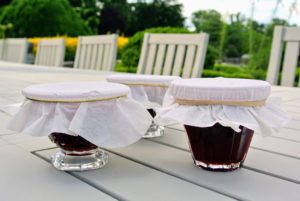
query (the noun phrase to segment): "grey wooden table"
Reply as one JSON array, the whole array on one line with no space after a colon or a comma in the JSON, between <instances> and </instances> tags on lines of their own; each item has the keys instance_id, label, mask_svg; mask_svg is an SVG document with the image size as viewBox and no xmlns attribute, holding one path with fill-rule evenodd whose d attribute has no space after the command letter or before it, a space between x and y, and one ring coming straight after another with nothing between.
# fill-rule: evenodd
<instances>
[{"instance_id":1,"label":"grey wooden table","mask_svg":"<svg viewBox=\"0 0 300 201\"><path fill-rule=\"evenodd\" d=\"M50 156L58 150L46 137L35 138L15 133L4 128L10 117L4 113L0 111L0 201L18 201L89 200L175 200L291 200L300 200L300 88L272 87L272 96L282 98L284 107L291 117L289 124L276 135L266 138L255 136L253 140L243 168L233 172L220 173L205 171L194 166L189 152L185 133L181 125L171 125L166 128L166 134L160 138L148 140L142 140L128 147L108 150L110 157L109 163L102 169L85 172L61 172L54 169L49 162ZM31 84L62 81L88 81L103 80L109 72L100 72L55 68L48 68L0 62L0 108L5 105L22 101L21 89Z\"/></svg>"}]
</instances>

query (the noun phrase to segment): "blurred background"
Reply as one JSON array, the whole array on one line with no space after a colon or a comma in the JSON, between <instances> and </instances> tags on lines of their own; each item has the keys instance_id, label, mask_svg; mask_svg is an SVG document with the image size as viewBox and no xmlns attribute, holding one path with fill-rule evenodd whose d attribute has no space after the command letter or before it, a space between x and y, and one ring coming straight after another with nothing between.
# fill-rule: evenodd
<instances>
[{"instance_id":1,"label":"blurred background","mask_svg":"<svg viewBox=\"0 0 300 201\"><path fill-rule=\"evenodd\" d=\"M136 72L144 32L161 33L186 33L205 32L210 35L208 50L206 57L205 66L202 77L217 77L215 76L265 79L268 64L274 26L278 25L297 26L300 19L298 11L298 0L235 0L225 1L219 0L201 1L183 0L179 1L173 0L79 0L0 0L0 38L25 37L33 44L33 54L35 54L38 42L41 38L66 37L66 49L65 61L74 61L78 35L92 35L112 33L118 33L118 59L116 71L127 72ZM300 69L298 67L296 80L299 80Z\"/></svg>"}]
</instances>

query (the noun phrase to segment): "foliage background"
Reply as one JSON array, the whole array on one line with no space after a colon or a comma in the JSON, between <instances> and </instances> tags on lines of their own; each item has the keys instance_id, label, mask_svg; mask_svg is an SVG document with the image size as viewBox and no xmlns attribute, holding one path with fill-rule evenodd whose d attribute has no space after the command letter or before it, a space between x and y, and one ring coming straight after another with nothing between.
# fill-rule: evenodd
<instances>
[{"instance_id":1,"label":"foliage background","mask_svg":"<svg viewBox=\"0 0 300 201\"><path fill-rule=\"evenodd\" d=\"M66 37L66 60L74 60L78 35L85 35L103 34L112 33L118 33L120 37L118 41L118 59L116 70L130 72L135 72L139 57L143 36L145 32L156 33L192 33L205 32L210 35L210 39L205 64L205 68L203 72L203 76L213 76L236 77L264 79L268 65L273 31L275 25L284 25L293 26L283 19L272 19L271 23L267 24L260 23L252 19L246 18L242 13L234 13L226 16L214 10L204 10L200 8L192 16L192 22L195 28L193 31L187 29L184 24L184 18L182 14L183 5L174 0L140 0L130 3L126 0L0 0L0 38L7 37L26 37L36 45L39 39L45 37ZM236 63L231 61L239 61Z\"/></svg>"},{"instance_id":2,"label":"foliage background","mask_svg":"<svg viewBox=\"0 0 300 201\"><path fill-rule=\"evenodd\" d=\"M80 17L71 6L67 0L53 0L49 1L45 0L13 0L10 4L3 9L0 16L0 24L12 23L13 27L7 32L7 36L12 37L22 37L45 36L66 35L73 36L91 34L92 32L90 28Z\"/></svg>"}]
</instances>

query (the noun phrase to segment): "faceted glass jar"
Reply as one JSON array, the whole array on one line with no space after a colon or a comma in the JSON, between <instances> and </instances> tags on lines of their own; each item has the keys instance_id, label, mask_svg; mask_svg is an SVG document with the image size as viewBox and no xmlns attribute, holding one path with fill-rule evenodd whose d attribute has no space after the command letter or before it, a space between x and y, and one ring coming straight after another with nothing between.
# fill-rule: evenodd
<instances>
[{"instance_id":1,"label":"faceted glass jar","mask_svg":"<svg viewBox=\"0 0 300 201\"><path fill-rule=\"evenodd\" d=\"M254 131L242 126L240 126L241 131L239 132L234 131L231 127L225 127L217 123L211 127L197 127L186 125L184 125L186 130L189 141L189 143L195 165L203 168L207 170L216 171L229 171L234 170L242 166L249 148L252 138Z\"/></svg>"},{"instance_id":2,"label":"faceted glass jar","mask_svg":"<svg viewBox=\"0 0 300 201\"><path fill-rule=\"evenodd\" d=\"M54 167L60 170L67 171L80 171L96 169L101 168L107 164L108 160L108 154L102 150L98 148L98 146L88 141L80 136L72 136L67 134L61 133L53 133L49 135L50 140L58 146L62 150L59 152L54 154L51 159Z\"/></svg>"},{"instance_id":3,"label":"faceted glass jar","mask_svg":"<svg viewBox=\"0 0 300 201\"><path fill-rule=\"evenodd\" d=\"M153 138L162 136L164 133L164 127L156 124L153 120L152 123L147 131L144 135L143 138ZM156 116L156 112L152 109L148 109L148 111L153 118Z\"/></svg>"}]
</instances>

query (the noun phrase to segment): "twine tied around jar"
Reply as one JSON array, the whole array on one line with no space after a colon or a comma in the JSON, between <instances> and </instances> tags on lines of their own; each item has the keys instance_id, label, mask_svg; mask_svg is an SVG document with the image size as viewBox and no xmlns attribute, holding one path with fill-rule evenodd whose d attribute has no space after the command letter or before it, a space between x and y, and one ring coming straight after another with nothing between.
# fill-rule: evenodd
<instances>
[{"instance_id":1,"label":"twine tied around jar","mask_svg":"<svg viewBox=\"0 0 300 201\"><path fill-rule=\"evenodd\" d=\"M120 82L118 83L130 86L140 86L153 87L157 87L168 88L169 86L164 84L160 84L146 83L131 83L123 82L125 83Z\"/></svg>"},{"instance_id":2,"label":"twine tied around jar","mask_svg":"<svg viewBox=\"0 0 300 201\"><path fill-rule=\"evenodd\" d=\"M204 105L219 105L236 106L253 107L257 107L262 106L264 105L266 100L247 101L239 101L215 100L195 100L179 99L175 99L175 102L181 105L197 105L195 106Z\"/></svg>"},{"instance_id":3,"label":"twine tied around jar","mask_svg":"<svg viewBox=\"0 0 300 201\"><path fill-rule=\"evenodd\" d=\"M122 98L123 98L127 97L127 93L126 95L110 97L104 98L100 98L91 99L89 100L87 99L67 100L58 99L54 100L40 99L30 98L26 97L26 99L33 101L41 102L56 103L78 103L89 102L106 101Z\"/></svg>"}]
</instances>

